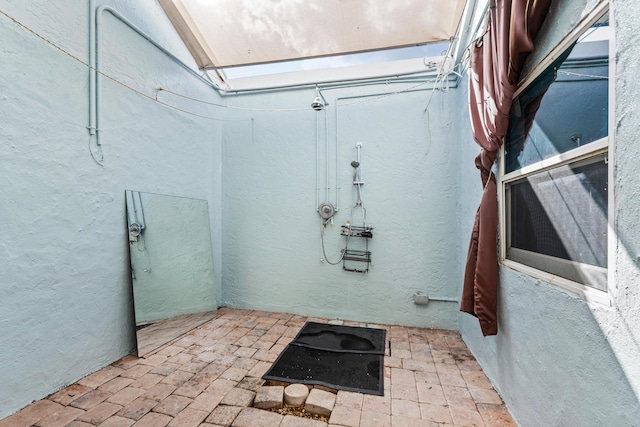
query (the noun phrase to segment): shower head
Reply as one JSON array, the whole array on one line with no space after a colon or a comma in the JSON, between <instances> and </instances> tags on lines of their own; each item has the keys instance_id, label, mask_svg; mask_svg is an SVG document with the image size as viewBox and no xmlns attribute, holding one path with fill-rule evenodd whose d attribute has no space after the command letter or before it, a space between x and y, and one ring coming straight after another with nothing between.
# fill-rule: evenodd
<instances>
[{"instance_id":1,"label":"shower head","mask_svg":"<svg viewBox=\"0 0 640 427\"><path fill-rule=\"evenodd\" d=\"M322 111L328 104L321 93L317 85L316 86L316 96L311 104L311 107L316 111Z\"/></svg>"},{"instance_id":2,"label":"shower head","mask_svg":"<svg viewBox=\"0 0 640 427\"><path fill-rule=\"evenodd\" d=\"M321 101L321 98L317 96L314 100L311 105L312 108L317 111L321 111L324 109L324 105Z\"/></svg>"},{"instance_id":3,"label":"shower head","mask_svg":"<svg viewBox=\"0 0 640 427\"><path fill-rule=\"evenodd\" d=\"M358 168L360 164L359 163L358 161L353 161L352 160L351 165L354 169Z\"/></svg>"}]
</instances>

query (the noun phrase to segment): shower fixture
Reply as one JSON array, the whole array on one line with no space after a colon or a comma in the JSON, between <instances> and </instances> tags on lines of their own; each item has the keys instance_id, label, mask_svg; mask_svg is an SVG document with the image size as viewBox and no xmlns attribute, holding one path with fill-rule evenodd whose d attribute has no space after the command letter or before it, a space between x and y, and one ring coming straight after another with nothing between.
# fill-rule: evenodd
<instances>
[{"instance_id":1,"label":"shower fixture","mask_svg":"<svg viewBox=\"0 0 640 427\"><path fill-rule=\"evenodd\" d=\"M317 209L321 217L321 243L323 255L322 262L326 262L331 265L342 263L343 270L352 272L367 273L371 262L371 253L369 249L369 241L373 236L373 227L366 224L366 209L362 200L362 187L364 183L361 178L361 156L362 142L358 142L356 146L357 152L357 158L349 164L353 169L353 182L352 203L350 217L341 227L340 234L346 238L344 247L341 251L340 258L334 262L327 259L324 238L325 229L329 221L333 227L333 217L336 211L333 205L327 202L321 203ZM361 216L361 222L354 224L357 216ZM358 210L360 215L355 215Z\"/></svg>"},{"instance_id":2,"label":"shower fixture","mask_svg":"<svg viewBox=\"0 0 640 427\"><path fill-rule=\"evenodd\" d=\"M583 135L578 133L574 134L572 134L570 138L571 138L572 141L577 144L578 148L581 144Z\"/></svg>"},{"instance_id":3,"label":"shower fixture","mask_svg":"<svg viewBox=\"0 0 640 427\"><path fill-rule=\"evenodd\" d=\"M320 215L325 221L330 219L334 216L335 212L335 208L332 204L327 202L324 202L319 205L318 211Z\"/></svg>"},{"instance_id":4,"label":"shower fixture","mask_svg":"<svg viewBox=\"0 0 640 427\"><path fill-rule=\"evenodd\" d=\"M348 271L362 273L368 272L371 261L371 253L369 250L369 241L373 236L373 227L367 226L366 219L366 209L362 201L362 187L364 183L361 178L361 156L362 142L356 142L357 155L357 159L351 162L351 166L353 169L353 184L354 188L353 197L353 201L351 209L351 219L345 225L341 226L341 235L346 236L347 238L342 258L343 262L343 270ZM362 220L361 225L353 225L354 215L359 208ZM354 249L355 240L359 240L364 244L357 244L360 249ZM359 238L355 239L350 242L349 238ZM349 246L351 242L351 249Z\"/></svg>"},{"instance_id":5,"label":"shower fixture","mask_svg":"<svg viewBox=\"0 0 640 427\"><path fill-rule=\"evenodd\" d=\"M131 223L129 226L129 241L132 242L136 242L138 237L139 236L140 236L142 232L142 228L140 224L136 223Z\"/></svg>"},{"instance_id":6,"label":"shower fixture","mask_svg":"<svg viewBox=\"0 0 640 427\"><path fill-rule=\"evenodd\" d=\"M139 243L143 238L142 234L146 227L146 224L142 199L140 192L134 191L128 191L124 193L127 200L128 211L127 209L128 223L130 224L128 228L130 243L138 242Z\"/></svg>"},{"instance_id":7,"label":"shower fixture","mask_svg":"<svg viewBox=\"0 0 640 427\"><path fill-rule=\"evenodd\" d=\"M321 93L317 85L316 86L316 95L312 103L311 102L311 107L316 111L322 111L325 107L325 106L329 105L322 94Z\"/></svg>"},{"instance_id":8,"label":"shower fixture","mask_svg":"<svg viewBox=\"0 0 640 427\"><path fill-rule=\"evenodd\" d=\"M324 104L322 104L320 96L319 98L317 95L311 105L312 108L317 111L320 111L324 109Z\"/></svg>"}]
</instances>

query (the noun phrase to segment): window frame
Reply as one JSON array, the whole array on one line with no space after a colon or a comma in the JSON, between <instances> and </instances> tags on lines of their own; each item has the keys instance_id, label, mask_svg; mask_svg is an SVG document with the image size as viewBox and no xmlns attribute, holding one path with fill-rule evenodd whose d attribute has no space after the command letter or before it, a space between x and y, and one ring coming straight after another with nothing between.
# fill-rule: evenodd
<instances>
[{"instance_id":1,"label":"window frame","mask_svg":"<svg viewBox=\"0 0 640 427\"><path fill-rule=\"evenodd\" d=\"M613 159L615 136L615 40L613 33L609 43L608 98L608 136L591 143L540 161L509 173L505 173L505 148L504 143L500 150L498 166L498 174L500 189L498 193L500 234L499 257L501 265L525 274L548 284L573 292L589 302L595 302L611 306L615 271L614 266L616 237L614 223L614 164ZM606 290L601 290L545 271L512 259L507 258L508 243L507 238L510 219L508 213L510 208L507 204L507 185L533 174L589 159L604 154L608 164L608 218L607 249ZM573 43L604 15L609 12L609 27L614 29L614 15L609 0L603 1L588 14L576 28L565 37L532 71L519 85L514 95L516 97L529 87L540 74L545 70ZM545 255L537 254L531 258L539 258Z\"/></svg>"}]
</instances>

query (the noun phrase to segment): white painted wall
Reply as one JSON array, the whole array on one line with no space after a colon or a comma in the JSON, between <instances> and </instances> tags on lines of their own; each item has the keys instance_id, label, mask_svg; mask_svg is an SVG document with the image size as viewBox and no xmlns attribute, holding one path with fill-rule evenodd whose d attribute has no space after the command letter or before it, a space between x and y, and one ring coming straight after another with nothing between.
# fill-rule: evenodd
<instances>
[{"instance_id":1,"label":"white painted wall","mask_svg":"<svg viewBox=\"0 0 640 427\"><path fill-rule=\"evenodd\" d=\"M414 293L421 291L433 297L457 297L459 282L456 272L459 261L456 245L457 225L451 218L456 212L456 170L455 166L456 116L455 89L445 94L437 91L429 107L430 131L425 110L431 90L398 94L384 99L374 99L376 95L413 87L415 83L322 90L330 108L324 111L238 113L235 118L253 117L253 129L247 122L226 125L223 138L223 301L227 306L374 322L452 329L457 329L457 303L432 301L428 306L416 306L411 299ZM363 142L361 165L363 185L362 199L367 210L367 223L376 227L370 245L373 263L367 274L348 272L322 261L320 218L316 210L316 119L320 119L320 202L325 201L325 128L329 136L329 201L335 204L335 140L337 126L340 199L334 227L328 227L325 234L327 256L332 262L338 259L346 238L339 235L341 226L349 218L353 189L351 161L357 158L356 142ZM308 108L315 95L313 88L227 98L227 103L250 108ZM356 225L361 221L357 215L352 224Z\"/></svg>"},{"instance_id":2,"label":"white painted wall","mask_svg":"<svg viewBox=\"0 0 640 427\"><path fill-rule=\"evenodd\" d=\"M638 202L640 156L634 142L640 128L637 107L640 48L634 43L640 14L631 2L616 1L617 95L615 215L618 238L615 267L617 288L612 309L588 304L573 295L510 270L501 268L500 334L482 339L476 319L458 313L456 303L434 302L425 307L414 306L411 296L419 290L435 297L456 297L460 291L469 235L482 186L472 160L479 150L470 137L465 88L435 94L429 109L430 130L424 112L430 91L418 91L375 101L370 97L336 101L338 97L356 97L398 90L396 84L324 91L330 105L340 104L336 122L335 110L329 110L330 201L335 202L335 155L332 145L337 132L340 196L335 228L326 230L327 255L335 260L343 243L338 227L347 219L352 191L350 162L356 158L355 142L362 141L363 198L371 225L376 226L371 244L374 262L368 275L349 273L321 262L320 221L316 211L316 118L320 118L320 201L324 201L324 112L234 112L225 117L234 121L221 123L170 110L104 78L102 128L104 168L89 156L87 68L0 15L0 127L3 136L0 145L0 336L0 418L129 353L134 341L125 221L124 189L202 198L209 201L218 302L229 306L368 321L454 329L458 328L521 425L632 425L640 416L640 345L638 253L640 214ZM115 19L105 16L102 63L106 72L151 97L160 86L216 102L220 98ZM79 58L87 59L89 9L84 0L0 0L0 9ZM113 0L109 3L189 64L190 57L156 3ZM553 17L542 34L543 46L533 57L540 59L596 1L553 2ZM224 98L228 104L260 108L307 107L314 96L312 88ZM209 117L221 115L218 110L160 94L160 99ZM371 101L349 106L343 104L356 100Z\"/></svg>"},{"instance_id":3,"label":"white painted wall","mask_svg":"<svg viewBox=\"0 0 640 427\"><path fill-rule=\"evenodd\" d=\"M640 182L637 171L640 166L640 154L637 148L637 136L640 131L637 103L640 92L638 61L640 50L636 42L637 24L640 20L640 13L632 2L614 1L616 49L616 124L615 151L610 157L615 163L615 182L612 186L616 199L614 215L617 235L614 269L608 273L614 276L613 307L587 303L576 295L504 267L500 267L499 316L500 331L496 337L482 337L476 319L466 314L460 314L460 330L466 342L502 396L518 424L524 426L633 426L640 420L640 292L638 256L640 252L640 210L638 206ZM568 33L597 2L576 0L569 2L553 2L552 10L539 37L539 45L525 73ZM479 196L480 190L473 162L461 164L460 189L474 185ZM461 227L470 235L474 212L465 207L461 213ZM460 157L464 158L469 150L477 153L478 149L470 137L460 142ZM464 207L469 204L461 197Z\"/></svg>"},{"instance_id":4,"label":"white painted wall","mask_svg":"<svg viewBox=\"0 0 640 427\"><path fill-rule=\"evenodd\" d=\"M209 203L214 241L216 283L220 282L220 122L198 118L165 107L103 77L102 122L103 166L99 166L89 154L88 113L88 68L2 15L0 25L0 239L0 419L131 352L134 342L124 191L128 189L206 199ZM219 96L108 14L104 16L102 62L105 72L148 96L155 96L155 88L161 86L219 101ZM1 10L83 61L88 61L89 6L86 0L0 0ZM182 59L190 61L189 55L156 2L115 0L98 4L110 4ZM199 114L215 115L197 106Z\"/></svg>"}]
</instances>

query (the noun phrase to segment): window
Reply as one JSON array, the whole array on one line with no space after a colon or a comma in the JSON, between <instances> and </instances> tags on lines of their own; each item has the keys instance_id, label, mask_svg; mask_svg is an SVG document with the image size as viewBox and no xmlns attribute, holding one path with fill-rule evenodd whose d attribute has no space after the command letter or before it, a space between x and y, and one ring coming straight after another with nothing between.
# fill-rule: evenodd
<instances>
[{"instance_id":1,"label":"window","mask_svg":"<svg viewBox=\"0 0 640 427\"><path fill-rule=\"evenodd\" d=\"M565 283L568 288L607 290L609 188L610 166L608 159L610 111L609 104L609 66L611 34L609 24L609 15L606 13L585 29L579 38L567 47L529 83L518 91L511 108L509 129L506 136L501 164L504 214L503 227L504 236L503 257L515 267L526 266L528 272L543 272L540 277L556 283Z\"/></svg>"}]
</instances>

